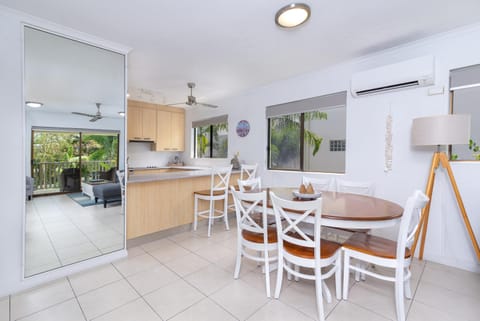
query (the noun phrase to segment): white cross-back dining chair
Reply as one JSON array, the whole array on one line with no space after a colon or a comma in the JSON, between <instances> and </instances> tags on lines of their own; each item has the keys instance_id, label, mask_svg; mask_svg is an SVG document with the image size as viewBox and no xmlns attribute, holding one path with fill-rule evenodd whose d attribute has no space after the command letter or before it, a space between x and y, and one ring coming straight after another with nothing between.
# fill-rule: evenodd
<instances>
[{"instance_id":1,"label":"white cross-back dining chair","mask_svg":"<svg viewBox=\"0 0 480 321\"><path fill-rule=\"evenodd\" d=\"M302 178L302 184L306 185L311 184L315 191L317 192L326 191L331 191L333 182L331 178L315 178L304 176Z\"/></svg>"},{"instance_id":2,"label":"white cross-back dining chair","mask_svg":"<svg viewBox=\"0 0 480 321\"><path fill-rule=\"evenodd\" d=\"M243 192L253 190L261 190L261 178L259 177L255 177L257 178L252 178L245 180L238 179L237 182L239 189L240 192Z\"/></svg>"},{"instance_id":3,"label":"white cross-back dining chair","mask_svg":"<svg viewBox=\"0 0 480 321\"><path fill-rule=\"evenodd\" d=\"M317 311L319 320L324 321L323 290L325 293L327 302L331 302L331 295L326 284L323 280L335 275L336 285L336 296L340 301L341 295L341 245L337 243L321 239L321 220L322 200L321 198L311 201L295 201L285 200L278 197L271 191L270 196L273 206L276 220L278 245L278 263L277 282L274 297L278 298L281 290L283 277L283 270L297 278L301 278L315 281ZM305 233L298 225L313 215L314 217L314 235L312 236ZM305 268L311 271L313 269L313 274L306 273L299 268Z\"/></svg>"},{"instance_id":4,"label":"white cross-back dining chair","mask_svg":"<svg viewBox=\"0 0 480 321\"><path fill-rule=\"evenodd\" d=\"M267 196L266 191L245 193L236 191L232 185L231 190L236 208L237 230L237 251L234 278L238 279L240 272L242 257L264 264L265 278L265 284L267 297L270 297L270 264L278 259L276 255L270 256L272 252L277 250L277 235L276 228L267 224L268 219L267 206ZM254 251L257 255L253 255L248 250Z\"/></svg>"},{"instance_id":5,"label":"white cross-back dining chair","mask_svg":"<svg viewBox=\"0 0 480 321\"><path fill-rule=\"evenodd\" d=\"M363 233L355 233L343 244L344 258L343 289L343 299L348 300L349 280L350 270L357 271L379 279L395 283L395 297L397 321L405 321L404 296L409 299L412 297L410 286L411 273L409 268L414 254L410 250L411 245L420 220L421 212L429 200L427 196L422 192L417 190L407 201L404 209L396 242L391 240ZM389 276L365 269L363 265L353 265L349 263L351 258L376 265L394 269L396 276Z\"/></svg>"},{"instance_id":6,"label":"white cross-back dining chair","mask_svg":"<svg viewBox=\"0 0 480 321\"><path fill-rule=\"evenodd\" d=\"M208 218L208 230L207 234L209 238L211 234L211 228L214 219L224 218L226 229L229 230L228 219L228 189L232 166L228 166L226 167L220 167L212 168L210 184L210 189L206 190L196 191L194 193L194 230L197 230L198 221L198 217ZM209 206L207 210L201 211L198 210L199 200L209 201ZM215 201L221 201L224 203L223 210L219 210L215 208Z\"/></svg>"},{"instance_id":7,"label":"white cross-back dining chair","mask_svg":"<svg viewBox=\"0 0 480 321\"><path fill-rule=\"evenodd\" d=\"M369 196L374 196L374 183L369 181L356 181L350 180L336 179L336 192L364 195ZM345 231L348 233L353 233L358 232L365 233L369 233L371 229L342 229L328 228L329 233L334 234L337 241L341 242L346 240L350 235L345 236ZM357 272L355 274L355 280L359 282L360 278L365 281L365 274ZM362 267L362 263L359 263L359 267ZM366 268L365 264L362 268Z\"/></svg>"},{"instance_id":8,"label":"white cross-back dining chair","mask_svg":"<svg viewBox=\"0 0 480 321\"><path fill-rule=\"evenodd\" d=\"M357 194L364 195L373 196L374 194L374 183L367 181L359 181L345 180L337 179L336 182L336 190L337 192Z\"/></svg>"}]
</instances>

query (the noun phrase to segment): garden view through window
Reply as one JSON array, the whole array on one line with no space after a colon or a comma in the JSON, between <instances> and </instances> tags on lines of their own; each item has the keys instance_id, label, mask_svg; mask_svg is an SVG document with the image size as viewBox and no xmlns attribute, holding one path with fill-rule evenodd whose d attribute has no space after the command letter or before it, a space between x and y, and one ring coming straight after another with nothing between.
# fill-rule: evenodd
<instances>
[{"instance_id":1,"label":"garden view through window","mask_svg":"<svg viewBox=\"0 0 480 321\"><path fill-rule=\"evenodd\" d=\"M331 94L267 107L266 112L268 123L268 168L272 170L284 170L341 173L345 173L346 127L346 92ZM336 143L342 141L342 148L330 148L331 142Z\"/></svg>"},{"instance_id":2,"label":"garden view through window","mask_svg":"<svg viewBox=\"0 0 480 321\"><path fill-rule=\"evenodd\" d=\"M80 182L98 178L107 171L118 169L119 137L119 132L87 131L73 131L58 129L33 129L32 134L32 160L31 175L34 180L36 195L66 192L75 192L80 191Z\"/></svg>"},{"instance_id":3,"label":"garden view through window","mask_svg":"<svg viewBox=\"0 0 480 321\"><path fill-rule=\"evenodd\" d=\"M227 158L228 148L228 119L226 115L218 117L202 120L192 122L194 154L194 158Z\"/></svg>"},{"instance_id":4,"label":"garden view through window","mask_svg":"<svg viewBox=\"0 0 480 321\"><path fill-rule=\"evenodd\" d=\"M451 114L469 114L471 118L471 129L470 138L468 144L451 145L450 149L450 156L452 160L466 160L471 161L473 160L480 161L480 109L477 104L480 100L480 64L461 68L450 71L450 83L451 105Z\"/></svg>"}]
</instances>

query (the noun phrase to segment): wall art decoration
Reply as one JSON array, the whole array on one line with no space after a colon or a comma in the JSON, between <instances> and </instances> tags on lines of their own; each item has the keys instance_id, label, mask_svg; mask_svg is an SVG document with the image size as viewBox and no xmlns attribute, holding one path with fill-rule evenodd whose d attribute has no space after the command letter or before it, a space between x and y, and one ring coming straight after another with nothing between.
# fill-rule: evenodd
<instances>
[{"instance_id":1,"label":"wall art decoration","mask_svg":"<svg viewBox=\"0 0 480 321\"><path fill-rule=\"evenodd\" d=\"M249 122L245 120L240 120L242 121L239 121L236 127L236 132L238 136L243 137L247 136L250 130L250 126Z\"/></svg>"}]
</instances>

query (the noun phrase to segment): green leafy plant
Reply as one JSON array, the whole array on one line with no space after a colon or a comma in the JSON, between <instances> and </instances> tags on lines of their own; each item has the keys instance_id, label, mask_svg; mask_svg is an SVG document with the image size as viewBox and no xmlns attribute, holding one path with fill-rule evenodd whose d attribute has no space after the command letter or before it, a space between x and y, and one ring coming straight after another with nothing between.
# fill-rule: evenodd
<instances>
[{"instance_id":1,"label":"green leafy plant","mask_svg":"<svg viewBox=\"0 0 480 321\"><path fill-rule=\"evenodd\" d=\"M271 149L278 151L278 147L276 145L285 147L285 143L287 144L292 143L297 145L297 142L294 132L298 131L300 127L300 119L299 114L291 114L276 118L272 118L272 127L274 127L280 131L282 137L274 137L277 139L272 139L272 144ZM323 138L308 129L304 129L304 139L305 143L313 147L312 156L315 156L319 151ZM304 121L319 120L327 120L328 118L327 112L313 111L304 113ZM291 142L289 139L286 140L287 137L294 138Z\"/></svg>"},{"instance_id":2,"label":"green leafy plant","mask_svg":"<svg viewBox=\"0 0 480 321\"><path fill-rule=\"evenodd\" d=\"M474 159L476 160L480 160L480 147L473 139L469 139L469 144L468 149L472 151Z\"/></svg>"}]
</instances>

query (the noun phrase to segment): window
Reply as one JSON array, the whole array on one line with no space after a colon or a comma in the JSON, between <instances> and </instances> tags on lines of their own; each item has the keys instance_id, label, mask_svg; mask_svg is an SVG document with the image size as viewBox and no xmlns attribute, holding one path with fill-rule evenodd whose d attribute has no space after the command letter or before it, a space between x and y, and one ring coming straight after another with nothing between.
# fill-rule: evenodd
<instances>
[{"instance_id":1,"label":"window","mask_svg":"<svg viewBox=\"0 0 480 321\"><path fill-rule=\"evenodd\" d=\"M316 171L338 173L345 173L346 125L346 92L332 94L266 107L266 114L268 125L268 168L274 170Z\"/></svg>"},{"instance_id":2,"label":"window","mask_svg":"<svg viewBox=\"0 0 480 321\"><path fill-rule=\"evenodd\" d=\"M451 114L471 114L471 137L468 145L452 145L450 148L450 156L452 160L480 160L480 110L478 103L480 100L480 64L452 70L451 69L450 73Z\"/></svg>"},{"instance_id":3,"label":"window","mask_svg":"<svg viewBox=\"0 0 480 321\"><path fill-rule=\"evenodd\" d=\"M194 158L227 158L228 148L228 119L227 115L217 117L193 122L192 122Z\"/></svg>"}]
</instances>

